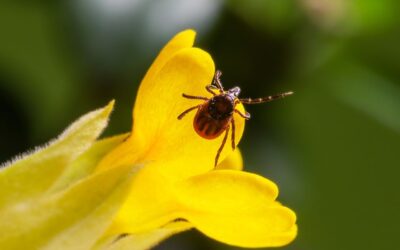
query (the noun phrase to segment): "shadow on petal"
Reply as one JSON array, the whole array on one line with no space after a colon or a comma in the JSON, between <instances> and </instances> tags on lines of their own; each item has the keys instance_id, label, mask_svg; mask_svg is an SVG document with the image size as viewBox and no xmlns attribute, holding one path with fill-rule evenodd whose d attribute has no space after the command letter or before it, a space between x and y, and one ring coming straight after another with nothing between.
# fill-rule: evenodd
<instances>
[{"instance_id":1,"label":"shadow on petal","mask_svg":"<svg viewBox=\"0 0 400 250\"><path fill-rule=\"evenodd\" d=\"M149 249L155 246L164 240L170 237L175 234L188 230L192 228L191 224L187 222L180 222L172 222L164 226L157 229L141 233L135 234L129 234L109 244L105 244L101 247L95 248L95 250L140 250Z\"/></svg>"}]
</instances>

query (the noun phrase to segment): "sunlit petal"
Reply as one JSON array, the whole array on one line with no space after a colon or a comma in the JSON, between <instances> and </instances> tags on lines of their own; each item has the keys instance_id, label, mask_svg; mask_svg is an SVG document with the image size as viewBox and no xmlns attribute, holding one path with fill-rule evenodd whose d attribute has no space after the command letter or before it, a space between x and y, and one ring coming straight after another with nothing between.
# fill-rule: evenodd
<instances>
[{"instance_id":1,"label":"sunlit petal","mask_svg":"<svg viewBox=\"0 0 400 250\"><path fill-rule=\"evenodd\" d=\"M153 169L157 168L156 174L166 175L179 179L208 171L214 168L214 160L218 149L222 143L223 135L213 140L208 140L201 137L196 133L193 127L193 122L195 111L189 114L180 121L176 117L187 108L201 104L201 100L189 100L182 97L182 93L203 96L211 96L204 87L211 82L215 71L214 64L209 54L202 50L195 48L188 49L182 49L173 56L158 73L152 84L141 90L142 97L136 104L139 111L135 112L134 130L132 136L119 147L105 158L99 168L106 168L122 164L131 164L137 162L149 163ZM244 119L235 114L236 128L235 135L236 143L240 141L244 128ZM233 151L229 140L222 153L220 159L223 160L228 153ZM238 105L238 109L243 110L243 106Z\"/></svg>"},{"instance_id":2,"label":"sunlit petal","mask_svg":"<svg viewBox=\"0 0 400 250\"><path fill-rule=\"evenodd\" d=\"M242 170L243 168L243 160L241 152L238 147L234 150L234 152L230 153L221 163L217 165L216 169L223 169Z\"/></svg>"},{"instance_id":3,"label":"sunlit petal","mask_svg":"<svg viewBox=\"0 0 400 250\"><path fill-rule=\"evenodd\" d=\"M193 177L177 186L176 192L179 200L181 212L180 216L186 219L190 222L199 230L210 237L228 244L245 247L256 247L279 246L287 244L296 236L297 228L295 224L296 218L294 212L275 201L278 191L276 185L270 181L257 175L239 171L229 170L220 170Z\"/></svg>"},{"instance_id":4,"label":"sunlit petal","mask_svg":"<svg viewBox=\"0 0 400 250\"><path fill-rule=\"evenodd\" d=\"M112 235L123 233L128 233L132 234L141 233L161 227L177 218L176 212L177 210L176 203L173 196L173 184L167 176L163 176L154 171L151 167L145 166L138 173L132 185L130 194L116 216L113 224L110 228L107 234Z\"/></svg>"},{"instance_id":5,"label":"sunlit petal","mask_svg":"<svg viewBox=\"0 0 400 250\"><path fill-rule=\"evenodd\" d=\"M114 150L106 156L98 166L98 171L121 165L141 163L141 168L131 186L130 194L116 216L106 235L115 235L126 233L138 235L155 230L181 218L186 219L202 232L215 239L229 244L246 247L280 246L289 243L296 236L295 213L275 201L279 191L275 184L260 176L239 171L243 166L242 158L239 150L233 151L230 132L224 149L221 154L219 166L214 170L214 162L218 149L221 145L224 134L213 140L203 138L195 132L193 121L197 111L196 109L180 120L176 117L188 108L204 104L205 100L190 100L182 97L182 93L210 98L211 94L206 91L205 87L212 82L215 71L214 62L208 53L198 48L191 48L195 34L189 32L180 34L172 40L162 52L147 74L140 87L134 110L134 123L131 135ZM234 135L236 144L240 141L244 128L244 119L235 113L234 117L236 130ZM244 113L244 108L240 103L236 108Z\"/></svg>"},{"instance_id":6,"label":"sunlit petal","mask_svg":"<svg viewBox=\"0 0 400 250\"><path fill-rule=\"evenodd\" d=\"M153 81L157 74L162 68L169 59L176 53L182 49L192 47L193 45L196 34L194 30L186 30L179 33L172 38L164 47L160 52L150 67L142 81L139 88L134 110L136 112L140 112L141 108L147 109L144 107L140 107L141 99L145 98L148 87L154 84Z\"/></svg>"}]
</instances>

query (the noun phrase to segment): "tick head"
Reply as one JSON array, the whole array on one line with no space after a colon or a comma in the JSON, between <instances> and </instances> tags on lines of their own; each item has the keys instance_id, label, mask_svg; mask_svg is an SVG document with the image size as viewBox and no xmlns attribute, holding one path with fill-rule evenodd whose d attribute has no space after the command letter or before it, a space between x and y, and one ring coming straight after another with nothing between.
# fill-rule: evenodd
<instances>
[{"instance_id":1,"label":"tick head","mask_svg":"<svg viewBox=\"0 0 400 250\"><path fill-rule=\"evenodd\" d=\"M242 90L238 87L235 87L230 89L226 92L230 95L233 95L234 97L238 97L241 91Z\"/></svg>"},{"instance_id":2,"label":"tick head","mask_svg":"<svg viewBox=\"0 0 400 250\"><path fill-rule=\"evenodd\" d=\"M214 97L210 99L208 109L209 114L215 119L218 120L224 119L232 115L233 114L234 106L234 102L230 94L224 94L223 95L219 95Z\"/></svg>"}]
</instances>

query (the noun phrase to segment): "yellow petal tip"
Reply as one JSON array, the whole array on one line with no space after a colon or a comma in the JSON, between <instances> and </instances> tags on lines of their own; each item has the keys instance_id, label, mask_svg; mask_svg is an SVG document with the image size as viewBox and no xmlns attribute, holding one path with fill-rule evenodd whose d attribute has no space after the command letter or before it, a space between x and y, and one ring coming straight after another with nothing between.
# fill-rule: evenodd
<instances>
[{"instance_id":1,"label":"yellow petal tip","mask_svg":"<svg viewBox=\"0 0 400 250\"><path fill-rule=\"evenodd\" d=\"M196 31L192 29L187 29L178 33L174 36L172 40L187 40L192 41L194 42L196 35Z\"/></svg>"},{"instance_id":2,"label":"yellow petal tip","mask_svg":"<svg viewBox=\"0 0 400 250\"><path fill-rule=\"evenodd\" d=\"M104 111L108 116L112 111L114 107L115 101L114 99L112 100L105 106Z\"/></svg>"}]
</instances>

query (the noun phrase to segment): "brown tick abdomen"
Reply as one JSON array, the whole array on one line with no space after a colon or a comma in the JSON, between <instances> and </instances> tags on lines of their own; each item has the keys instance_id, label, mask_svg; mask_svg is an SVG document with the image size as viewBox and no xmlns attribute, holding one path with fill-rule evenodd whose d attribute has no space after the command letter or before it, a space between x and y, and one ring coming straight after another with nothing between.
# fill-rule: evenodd
<instances>
[{"instance_id":1,"label":"brown tick abdomen","mask_svg":"<svg viewBox=\"0 0 400 250\"><path fill-rule=\"evenodd\" d=\"M206 139L214 139L216 138L224 132L229 124L232 118L231 116L227 117L228 118L220 119L218 120L213 118L208 111L209 110L208 105L210 103L206 103L200 108L199 108L194 119L193 124L195 130L197 134Z\"/></svg>"}]
</instances>

